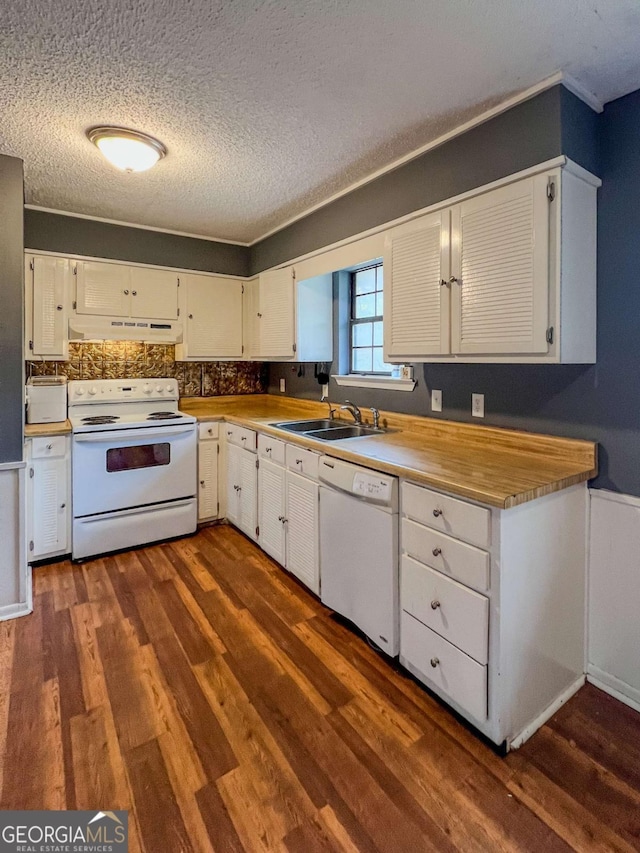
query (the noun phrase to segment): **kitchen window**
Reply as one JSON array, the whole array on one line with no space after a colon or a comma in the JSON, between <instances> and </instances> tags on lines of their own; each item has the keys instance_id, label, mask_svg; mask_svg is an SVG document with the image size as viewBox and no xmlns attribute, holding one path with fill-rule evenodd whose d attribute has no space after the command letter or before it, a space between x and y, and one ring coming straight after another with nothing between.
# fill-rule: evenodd
<instances>
[{"instance_id":1,"label":"kitchen window","mask_svg":"<svg viewBox=\"0 0 640 853\"><path fill-rule=\"evenodd\" d=\"M383 361L383 266L380 262L351 272L350 293L351 312L350 317L350 374L391 376L392 365Z\"/></svg>"}]
</instances>

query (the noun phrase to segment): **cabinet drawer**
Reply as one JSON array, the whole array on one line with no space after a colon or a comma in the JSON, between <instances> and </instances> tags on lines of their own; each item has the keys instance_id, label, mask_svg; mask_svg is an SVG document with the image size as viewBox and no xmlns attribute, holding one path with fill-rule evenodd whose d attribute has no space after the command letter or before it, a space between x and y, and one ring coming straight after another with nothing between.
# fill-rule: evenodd
<instances>
[{"instance_id":1,"label":"cabinet drawer","mask_svg":"<svg viewBox=\"0 0 640 853\"><path fill-rule=\"evenodd\" d=\"M275 439L270 436L262 434L258 434L258 453L261 458L267 459L281 465L285 465L285 442Z\"/></svg>"},{"instance_id":2,"label":"cabinet drawer","mask_svg":"<svg viewBox=\"0 0 640 853\"><path fill-rule=\"evenodd\" d=\"M490 563L490 556L487 552L405 518L403 518L401 528L401 547L407 554L447 575L477 589L484 590L489 589Z\"/></svg>"},{"instance_id":3,"label":"cabinet drawer","mask_svg":"<svg viewBox=\"0 0 640 853\"><path fill-rule=\"evenodd\" d=\"M403 482L402 491L402 511L407 517L472 544L482 547L490 547L490 522L491 514L489 510L445 495L426 488Z\"/></svg>"},{"instance_id":4,"label":"cabinet drawer","mask_svg":"<svg viewBox=\"0 0 640 853\"><path fill-rule=\"evenodd\" d=\"M483 665L487 663L488 643L489 600L485 597L404 555L401 564L401 608L419 620Z\"/></svg>"},{"instance_id":5,"label":"cabinet drawer","mask_svg":"<svg viewBox=\"0 0 640 853\"><path fill-rule=\"evenodd\" d=\"M400 656L401 663L408 664L415 669L426 685L449 697L476 720L483 721L487 718L487 667L480 664L410 615L403 611L401 615Z\"/></svg>"},{"instance_id":6,"label":"cabinet drawer","mask_svg":"<svg viewBox=\"0 0 640 853\"><path fill-rule=\"evenodd\" d=\"M207 422L198 424L198 434L200 440L218 439L220 426L219 422Z\"/></svg>"},{"instance_id":7,"label":"cabinet drawer","mask_svg":"<svg viewBox=\"0 0 640 853\"><path fill-rule=\"evenodd\" d=\"M64 457L66 449L66 436L45 436L31 439L31 459Z\"/></svg>"},{"instance_id":8,"label":"cabinet drawer","mask_svg":"<svg viewBox=\"0 0 640 853\"><path fill-rule=\"evenodd\" d=\"M256 448L256 432L247 428L231 424L226 424L225 429L226 438L229 443L254 452Z\"/></svg>"},{"instance_id":9,"label":"cabinet drawer","mask_svg":"<svg viewBox=\"0 0 640 853\"><path fill-rule=\"evenodd\" d=\"M286 464L288 468L311 479L318 480L319 455L313 452L294 445L286 444Z\"/></svg>"}]
</instances>

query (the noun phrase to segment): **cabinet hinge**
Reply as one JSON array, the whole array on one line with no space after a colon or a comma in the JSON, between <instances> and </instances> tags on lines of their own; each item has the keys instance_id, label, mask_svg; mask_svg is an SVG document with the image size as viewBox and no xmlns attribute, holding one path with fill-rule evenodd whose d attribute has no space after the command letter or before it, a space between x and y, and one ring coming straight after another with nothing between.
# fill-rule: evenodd
<instances>
[{"instance_id":1,"label":"cabinet hinge","mask_svg":"<svg viewBox=\"0 0 640 853\"><path fill-rule=\"evenodd\" d=\"M29 475L30 479L33 479L34 477L34 469L32 466L29 471Z\"/></svg>"},{"instance_id":2,"label":"cabinet hinge","mask_svg":"<svg viewBox=\"0 0 640 853\"><path fill-rule=\"evenodd\" d=\"M72 306L75 311L77 308L77 301L73 301Z\"/></svg>"},{"instance_id":3,"label":"cabinet hinge","mask_svg":"<svg viewBox=\"0 0 640 853\"><path fill-rule=\"evenodd\" d=\"M177 281L177 286L180 287L180 279L178 276Z\"/></svg>"},{"instance_id":4,"label":"cabinet hinge","mask_svg":"<svg viewBox=\"0 0 640 853\"><path fill-rule=\"evenodd\" d=\"M216 515L219 516L220 512L220 505L218 501L217 504Z\"/></svg>"},{"instance_id":5,"label":"cabinet hinge","mask_svg":"<svg viewBox=\"0 0 640 853\"><path fill-rule=\"evenodd\" d=\"M256 537L259 537L260 531L260 530L259 526L256 526Z\"/></svg>"},{"instance_id":6,"label":"cabinet hinge","mask_svg":"<svg viewBox=\"0 0 640 853\"><path fill-rule=\"evenodd\" d=\"M34 550L34 541L32 540L30 540L29 545L29 549L32 553Z\"/></svg>"},{"instance_id":7,"label":"cabinet hinge","mask_svg":"<svg viewBox=\"0 0 640 853\"><path fill-rule=\"evenodd\" d=\"M32 340L29 340L29 348L32 352L34 347L33 342Z\"/></svg>"},{"instance_id":8,"label":"cabinet hinge","mask_svg":"<svg viewBox=\"0 0 640 853\"><path fill-rule=\"evenodd\" d=\"M241 293L244 294L245 292L245 288L244 284L240 287L242 287Z\"/></svg>"},{"instance_id":9,"label":"cabinet hinge","mask_svg":"<svg viewBox=\"0 0 640 853\"><path fill-rule=\"evenodd\" d=\"M216 451L219 456L220 450L220 446L218 443L217 446Z\"/></svg>"},{"instance_id":10,"label":"cabinet hinge","mask_svg":"<svg viewBox=\"0 0 640 853\"><path fill-rule=\"evenodd\" d=\"M177 311L177 315L179 318L180 314L180 309L178 306Z\"/></svg>"},{"instance_id":11,"label":"cabinet hinge","mask_svg":"<svg viewBox=\"0 0 640 853\"><path fill-rule=\"evenodd\" d=\"M556 193L555 184L555 180L549 178L547 186L547 197L550 202L554 200Z\"/></svg>"},{"instance_id":12,"label":"cabinet hinge","mask_svg":"<svg viewBox=\"0 0 640 853\"><path fill-rule=\"evenodd\" d=\"M546 336L546 340L548 344L552 344L553 343L554 333L554 327L550 327L547 329Z\"/></svg>"},{"instance_id":13,"label":"cabinet hinge","mask_svg":"<svg viewBox=\"0 0 640 853\"><path fill-rule=\"evenodd\" d=\"M297 351L297 347L296 343L293 343L293 352L295 353Z\"/></svg>"},{"instance_id":14,"label":"cabinet hinge","mask_svg":"<svg viewBox=\"0 0 640 853\"><path fill-rule=\"evenodd\" d=\"M73 267L73 274L76 275L77 275L77 265Z\"/></svg>"},{"instance_id":15,"label":"cabinet hinge","mask_svg":"<svg viewBox=\"0 0 640 853\"><path fill-rule=\"evenodd\" d=\"M34 261L32 258L29 265L31 270L33 271L34 269Z\"/></svg>"},{"instance_id":16,"label":"cabinet hinge","mask_svg":"<svg viewBox=\"0 0 640 853\"><path fill-rule=\"evenodd\" d=\"M256 464L255 462L256 468L257 469L259 469L259 460L260 459L256 458Z\"/></svg>"}]
</instances>

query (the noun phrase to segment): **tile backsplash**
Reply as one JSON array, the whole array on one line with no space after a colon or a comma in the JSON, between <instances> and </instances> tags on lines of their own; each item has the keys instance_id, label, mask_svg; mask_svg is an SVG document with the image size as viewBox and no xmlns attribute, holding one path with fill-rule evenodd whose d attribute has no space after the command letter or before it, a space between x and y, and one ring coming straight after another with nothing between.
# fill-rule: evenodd
<instances>
[{"instance_id":1,"label":"tile backsplash","mask_svg":"<svg viewBox=\"0 0 640 853\"><path fill-rule=\"evenodd\" d=\"M105 342L70 342L69 347L69 360L65 362L29 361L26 366L26 376L49 375L67 376L69 380L78 379L177 378L180 396L216 396L232 394L264 393L268 385L267 364L255 362L175 362L175 345L117 341Z\"/></svg>"}]
</instances>

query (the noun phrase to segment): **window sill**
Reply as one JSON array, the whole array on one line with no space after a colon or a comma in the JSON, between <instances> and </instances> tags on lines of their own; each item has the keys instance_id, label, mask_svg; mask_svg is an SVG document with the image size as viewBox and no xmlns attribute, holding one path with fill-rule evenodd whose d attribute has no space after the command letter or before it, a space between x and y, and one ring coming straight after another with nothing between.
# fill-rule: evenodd
<instances>
[{"instance_id":1,"label":"window sill","mask_svg":"<svg viewBox=\"0 0 640 853\"><path fill-rule=\"evenodd\" d=\"M409 380L405 379L383 376L350 374L348 375L332 375L332 380L333 378L338 386L369 388L378 390L413 391L417 383L414 379Z\"/></svg>"}]
</instances>

